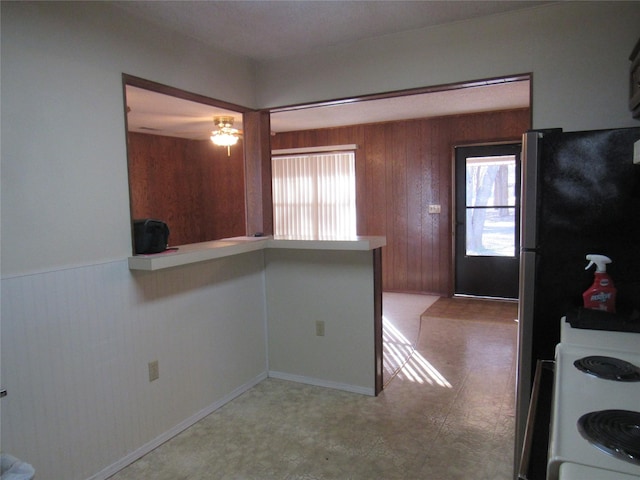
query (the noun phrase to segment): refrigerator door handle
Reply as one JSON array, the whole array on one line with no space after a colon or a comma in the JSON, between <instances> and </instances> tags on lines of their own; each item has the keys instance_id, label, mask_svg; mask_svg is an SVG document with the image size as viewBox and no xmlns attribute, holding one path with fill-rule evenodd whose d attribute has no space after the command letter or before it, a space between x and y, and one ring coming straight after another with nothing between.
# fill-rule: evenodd
<instances>
[{"instance_id":1,"label":"refrigerator door handle","mask_svg":"<svg viewBox=\"0 0 640 480\"><path fill-rule=\"evenodd\" d=\"M539 140L542 136L540 132L528 132L523 135L522 145L521 168L521 221L520 230L521 238L520 242L523 247L534 248L537 246L537 217L536 212L538 189L538 170Z\"/></svg>"}]
</instances>

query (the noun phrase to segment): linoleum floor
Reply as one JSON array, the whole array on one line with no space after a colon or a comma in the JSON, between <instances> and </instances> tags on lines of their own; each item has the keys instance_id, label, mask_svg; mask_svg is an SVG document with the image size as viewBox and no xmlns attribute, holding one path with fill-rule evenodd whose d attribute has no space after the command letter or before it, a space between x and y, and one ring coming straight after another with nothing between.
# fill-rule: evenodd
<instances>
[{"instance_id":1,"label":"linoleum floor","mask_svg":"<svg viewBox=\"0 0 640 480\"><path fill-rule=\"evenodd\" d=\"M422 315L415 350L378 397L374 397L273 379L266 380L113 476L111 480L167 479L216 480L342 480L403 479L454 480L459 479L508 480L512 478L516 344L516 321L484 319L463 320ZM385 295L385 314L391 302L416 301L415 296Z\"/></svg>"}]
</instances>

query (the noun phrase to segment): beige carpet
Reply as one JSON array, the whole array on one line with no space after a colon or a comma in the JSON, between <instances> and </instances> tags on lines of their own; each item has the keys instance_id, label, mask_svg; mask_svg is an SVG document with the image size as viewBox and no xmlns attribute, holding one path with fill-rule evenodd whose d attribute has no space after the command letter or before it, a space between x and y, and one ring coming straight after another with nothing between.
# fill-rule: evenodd
<instances>
[{"instance_id":1,"label":"beige carpet","mask_svg":"<svg viewBox=\"0 0 640 480\"><path fill-rule=\"evenodd\" d=\"M463 298L451 298L441 297L424 311L421 317L446 318L464 320L491 321L506 321L513 322L517 317L517 303L513 302L487 300Z\"/></svg>"}]
</instances>

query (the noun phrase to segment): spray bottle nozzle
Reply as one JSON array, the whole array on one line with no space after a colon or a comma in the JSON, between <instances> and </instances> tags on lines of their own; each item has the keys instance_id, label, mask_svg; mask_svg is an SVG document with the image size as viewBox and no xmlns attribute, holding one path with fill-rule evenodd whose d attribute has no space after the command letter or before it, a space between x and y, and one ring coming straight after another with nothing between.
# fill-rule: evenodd
<instances>
[{"instance_id":1,"label":"spray bottle nozzle","mask_svg":"<svg viewBox=\"0 0 640 480\"><path fill-rule=\"evenodd\" d=\"M597 254L589 254L585 256L588 261L589 259L589 263L585 269L588 270L592 265L596 264L596 273L602 272L606 272L606 265L612 262L610 258L606 256Z\"/></svg>"}]
</instances>

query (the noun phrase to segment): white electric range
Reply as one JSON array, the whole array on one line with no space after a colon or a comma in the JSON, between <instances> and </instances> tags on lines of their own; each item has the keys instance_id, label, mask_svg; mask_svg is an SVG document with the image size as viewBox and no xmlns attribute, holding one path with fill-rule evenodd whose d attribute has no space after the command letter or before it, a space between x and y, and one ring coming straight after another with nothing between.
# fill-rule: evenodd
<instances>
[{"instance_id":1,"label":"white electric range","mask_svg":"<svg viewBox=\"0 0 640 480\"><path fill-rule=\"evenodd\" d=\"M640 374L640 333L635 333L580 329L571 327L563 317L561 329L561 343L557 346L547 476L547 480L631 480L640 478L640 382L635 380L636 374ZM614 436L624 436L623 448L617 451L611 442L610 433L606 432L607 437L598 448L592 440L588 440L593 430L600 434L600 425L592 426L593 419L599 420L610 413L613 419L608 419L603 423L613 423ZM617 365L620 359L625 372L622 376L624 381L594 377L591 371L603 366L607 373L613 364ZM579 369L573 362L587 360Z\"/></svg>"}]
</instances>

